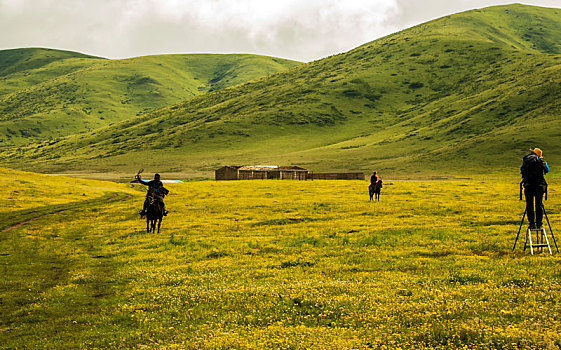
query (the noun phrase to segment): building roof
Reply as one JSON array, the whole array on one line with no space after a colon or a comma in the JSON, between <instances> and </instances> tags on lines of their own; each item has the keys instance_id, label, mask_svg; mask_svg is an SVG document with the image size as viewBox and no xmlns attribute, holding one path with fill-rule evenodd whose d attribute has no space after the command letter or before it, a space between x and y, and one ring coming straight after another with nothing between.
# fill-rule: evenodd
<instances>
[{"instance_id":1,"label":"building roof","mask_svg":"<svg viewBox=\"0 0 561 350\"><path fill-rule=\"evenodd\" d=\"M301 171L308 171L307 169L297 166L280 166L279 169L284 170Z\"/></svg>"},{"instance_id":2,"label":"building roof","mask_svg":"<svg viewBox=\"0 0 561 350\"><path fill-rule=\"evenodd\" d=\"M224 166L218 169L228 168L237 169L238 169L242 167L243 166L230 165L228 166Z\"/></svg>"},{"instance_id":3,"label":"building roof","mask_svg":"<svg viewBox=\"0 0 561 350\"><path fill-rule=\"evenodd\" d=\"M306 171L308 170L297 166L288 166L266 165L255 165L253 166L244 166L237 168L241 171Z\"/></svg>"}]
</instances>

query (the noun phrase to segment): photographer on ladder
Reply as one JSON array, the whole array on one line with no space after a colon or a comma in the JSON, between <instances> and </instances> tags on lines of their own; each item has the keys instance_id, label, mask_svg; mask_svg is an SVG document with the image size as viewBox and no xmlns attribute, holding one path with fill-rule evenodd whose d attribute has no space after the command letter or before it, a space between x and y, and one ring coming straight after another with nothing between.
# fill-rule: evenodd
<instances>
[{"instance_id":1,"label":"photographer on ladder","mask_svg":"<svg viewBox=\"0 0 561 350\"><path fill-rule=\"evenodd\" d=\"M547 184L543 175L549 172L549 168L547 163L542 156L542 150L538 148L530 149L530 153L523 158L523 163L520 169L523 179L520 185L520 199L522 199L522 184L524 187L524 193L526 201L526 210L530 229L542 228L543 210L543 196L545 192L547 200ZM534 209L534 203L535 205L535 212Z\"/></svg>"}]
</instances>

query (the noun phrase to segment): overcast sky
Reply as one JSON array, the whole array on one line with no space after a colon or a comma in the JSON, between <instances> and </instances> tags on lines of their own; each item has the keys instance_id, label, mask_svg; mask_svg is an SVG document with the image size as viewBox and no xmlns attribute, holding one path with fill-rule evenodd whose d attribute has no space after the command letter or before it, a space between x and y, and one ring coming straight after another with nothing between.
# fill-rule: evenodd
<instances>
[{"instance_id":1,"label":"overcast sky","mask_svg":"<svg viewBox=\"0 0 561 350\"><path fill-rule=\"evenodd\" d=\"M71 50L111 58L121 58L164 53L253 53L309 61L346 51L367 42L388 34L428 20L469 9L514 2L498 0L0 0L0 49L27 47L45 47ZM527 0L518 2L541 6L561 8L561 0Z\"/></svg>"}]
</instances>

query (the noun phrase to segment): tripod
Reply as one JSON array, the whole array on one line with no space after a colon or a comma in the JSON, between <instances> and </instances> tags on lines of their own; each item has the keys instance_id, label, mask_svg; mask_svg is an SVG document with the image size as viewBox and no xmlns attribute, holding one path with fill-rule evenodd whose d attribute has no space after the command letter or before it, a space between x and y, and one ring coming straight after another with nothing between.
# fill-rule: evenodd
<instances>
[{"instance_id":1,"label":"tripod","mask_svg":"<svg viewBox=\"0 0 561 350\"><path fill-rule=\"evenodd\" d=\"M528 229L526 236L526 242L529 237L530 243L530 248L533 255L533 247L546 247L550 248L546 233L545 234L545 229L541 228L540 230L534 229ZM558 253L559 251L551 226L550 222L548 218L547 213L542 202L542 209L545 217L548 224L551 235L556 249ZM537 244L532 244L531 237L531 230L537 231L536 230L540 232L542 240L540 244L540 237L538 233L538 240ZM526 209L525 209L520 225L516 239L514 243L513 250L515 249L521 230L526 214ZM545 237L547 244L543 244L543 238ZM524 250L525 250L527 246L525 241ZM550 251L551 254L551 248Z\"/></svg>"}]
</instances>

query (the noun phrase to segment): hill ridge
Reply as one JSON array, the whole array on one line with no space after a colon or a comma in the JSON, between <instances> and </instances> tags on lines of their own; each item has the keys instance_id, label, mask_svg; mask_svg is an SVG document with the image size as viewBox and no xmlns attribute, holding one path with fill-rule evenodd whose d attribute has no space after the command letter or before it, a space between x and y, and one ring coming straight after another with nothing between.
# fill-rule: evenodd
<instances>
[{"instance_id":1,"label":"hill ridge","mask_svg":"<svg viewBox=\"0 0 561 350\"><path fill-rule=\"evenodd\" d=\"M350 51L298 66L286 71L175 104L90 132L53 142L2 151L2 161L26 162L43 171L54 171L62 167L75 167L78 162L88 167L132 171L141 163L169 172L184 169L191 173L206 174L223 164L275 163L307 166L317 171L360 170L382 169L393 176L405 171L409 173L441 171L498 171L518 162L517 153L539 145L548 150L547 157L561 158L555 135L561 134L555 116L561 101L561 55L546 50L558 50L557 46L547 46L551 42L561 42L561 20L556 16L561 10L523 6L496 6L443 17L362 45ZM520 49L512 44L514 39L494 41L485 37L493 26L499 27L512 38L520 38ZM486 20L491 26L481 29L482 35L468 34ZM536 18L550 18L538 27L527 20ZM445 166L435 168L426 158L435 157ZM536 135L529 131L536 125L544 126L543 134ZM531 35L542 31L541 44ZM518 22L516 32L506 25Z\"/></svg>"},{"instance_id":2,"label":"hill ridge","mask_svg":"<svg viewBox=\"0 0 561 350\"><path fill-rule=\"evenodd\" d=\"M20 144L63 136L89 130L185 99L205 93L209 90L217 90L297 65L299 62L249 54L193 54L174 54L170 55L152 55L119 60L78 58L58 60L52 57L50 62L34 70L0 77L0 136L5 143ZM217 72L225 63L231 68L217 76ZM50 50L39 50L40 54L48 53L53 56ZM69 53L52 51L66 57ZM0 50L0 61L3 56ZM31 55L37 51L32 49Z\"/></svg>"}]
</instances>

